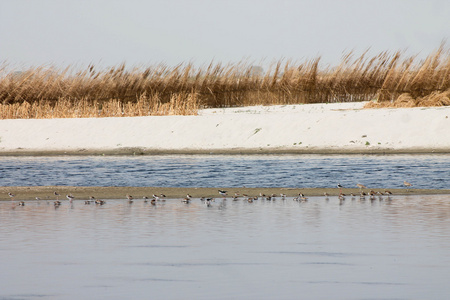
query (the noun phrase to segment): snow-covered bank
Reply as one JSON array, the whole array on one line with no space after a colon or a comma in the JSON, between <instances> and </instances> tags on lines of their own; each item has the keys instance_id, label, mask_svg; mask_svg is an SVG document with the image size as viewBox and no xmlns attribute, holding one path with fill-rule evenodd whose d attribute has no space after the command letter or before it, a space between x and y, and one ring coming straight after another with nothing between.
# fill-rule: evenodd
<instances>
[{"instance_id":1,"label":"snow-covered bank","mask_svg":"<svg viewBox=\"0 0 450 300\"><path fill-rule=\"evenodd\" d=\"M145 153L168 152L240 152L253 153L268 152L329 153L414 152L450 152L450 107L386 109L361 109L365 103L339 103L337 104L320 104L246 107L221 109L209 109L200 111L198 116L165 116L110 118L15 120L0 120L0 154L21 153L116 153L141 152Z\"/></svg>"}]
</instances>

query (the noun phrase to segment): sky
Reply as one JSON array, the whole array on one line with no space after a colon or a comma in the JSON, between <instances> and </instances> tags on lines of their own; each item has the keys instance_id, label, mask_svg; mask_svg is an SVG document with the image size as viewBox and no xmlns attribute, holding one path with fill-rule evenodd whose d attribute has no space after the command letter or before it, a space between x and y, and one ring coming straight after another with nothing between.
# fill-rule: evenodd
<instances>
[{"instance_id":1,"label":"sky","mask_svg":"<svg viewBox=\"0 0 450 300\"><path fill-rule=\"evenodd\" d=\"M377 54L382 51L403 51L407 54L424 57L437 49L444 39L448 48L450 44L450 0L419 1L415 0L351 0L273 0L143 0L0 0L0 63L5 63L18 69L30 66L86 66L91 63L101 66L115 66L124 62L128 66L147 66L162 63L172 66L189 62L199 66L208 64L212 61L227 64L245 60L259 66L282 59L303 61L321 56L323 64L338 65L343 54L352 50L358 55L370 48L369 54Z\"/></svg>"}]
</instances>

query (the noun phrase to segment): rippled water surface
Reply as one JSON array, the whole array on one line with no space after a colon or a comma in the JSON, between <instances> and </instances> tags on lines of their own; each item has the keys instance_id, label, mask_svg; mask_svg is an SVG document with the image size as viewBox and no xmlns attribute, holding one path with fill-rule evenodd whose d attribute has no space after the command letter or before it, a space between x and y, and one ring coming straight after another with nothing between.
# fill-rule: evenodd
<instances>
[{"instance_id":1,"label":"rippled water surface","mask_svg":"<svg viewBox=\"0 0 450 300\"><path fill-rule=\"evenodd\" d=\"M83 201L63 202L59 209L45 202L29 201L23 207L14 205L9 201L0 202L0 299L264 299L447 299L450 294L450 199L448 195L428 196L400 196L373 200L346 199L342 204L336 198L310 197L308 202L300 203L289 199L272 201L260 200L250 203L246 201L218 200L208 207L196 198L189 204L181 203L179 199L172 199L152 205L139 201L129 204L122 200L108 200L104 206L85 205Z\"/></svg>"},{"instance_id":2,"label":"rippled water surface","mask_svg":"<svg viewBox=\"0 0 450 300\"><path fill-rule=\"evenodd\" d=\"M160 156L104 156L6 157L0 157L0 186L36 186L57 185L80 186L153 186L176 187L238 187L242 186L253 187L335 187L338 182L347 187L355 187L357 181L373 188L403 188L403 180L412 182L415 188L429 188L450 189L450 155L273 155L162 155Z\"/></svg>"}]
</instances>

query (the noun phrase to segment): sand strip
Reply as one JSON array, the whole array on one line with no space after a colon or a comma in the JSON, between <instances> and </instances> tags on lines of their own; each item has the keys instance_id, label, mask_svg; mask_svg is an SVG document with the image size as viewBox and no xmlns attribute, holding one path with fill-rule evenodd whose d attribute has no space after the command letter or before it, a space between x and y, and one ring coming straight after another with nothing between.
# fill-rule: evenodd
<instances>
[{"instance_id":1,"label":"sand strip","mask_svg":"<svg viewBox=\"0 0 450 300\"><path fill-rule=\"evenodd\" d=\"M231 198L237 193L241 195L256 196L261 194L270 195L274 194L279 197L280 193L286 194L289 197L297 196L300 192L308 196L323 196L325 192L331 196L335 196L339 195L339 189L335 188L229 188L225 187L211 188L181 188L159 187L80 187L58 186L40 186L38 187L0 187L0 200L10 200L9 192L15 194L15 200L34 200L36 196L42 199L55 200L54 192L60 193L59 200L67 200L65 195L72 194L76 199L81 200L87 199L91 196L101 199L125 199L128 193L138 200L144 196L150 197L154 194L158 195L163 194L172 199L183 198L188 194L195 198L206 197L222 198L217 189L228 191L228 197ZM389 189L395 195L414 195L437 194L450 194L450 190L418 189L411 189L408 191L405 189ZM359 194L359 188L345 188L341 190L348 195L351 193ZM385 189L372 189L375 191L385 192ZM370 191L365 189L366 192Z\"/></svg>"}]
</instances>

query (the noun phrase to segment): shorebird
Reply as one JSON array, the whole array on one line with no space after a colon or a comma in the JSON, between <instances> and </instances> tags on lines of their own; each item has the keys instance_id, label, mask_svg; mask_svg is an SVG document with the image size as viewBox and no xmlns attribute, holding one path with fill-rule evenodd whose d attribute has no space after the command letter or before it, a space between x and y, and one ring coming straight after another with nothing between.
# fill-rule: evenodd
<instances>
[{"instance_id":1,"label":"shorebird","mask_svg":"<svg viewBox=\"0 0 450 300\"><path fill-rule=\"evenodd\" d=\"M388 191L390 190L385 190L385 194L387 195L387 200L391 200L390 196L392 195L392 192Z\"/></svg>"},{"instance_id":2,"label":"shorebird","mask_svg":"<svg viewBox=\"0 0 450 300\"><path fill-rule=\"evenodd\" d=\"M11 199L12 203L14 203L14 200L15 194L13 194L9 192L8 195Z\"/></svg>"},{"instance_id":3,"label":"shorebird","mask_svg":"<svg viewBox=\"0 0 450 300\"><path fill-rule=\"evenodd\" d=\"M356 186L361 190L361 189L366 188L367 188L367 187L363 185L358 183Z\"/></svg>"},{"instance_id":4,"label":"shorebird","mask_svg":"<svg viewBox=\"0 0 450 300\"><path fill-rule=\"evenodd\" d=\"M147 196L143 196L144 202L145 203L149 202L148 201L148 197Z\"/></svg>"},{"instance_id":5,"label":"shorebird","mask_svg":"<svg viewBox=\"0 0 450 300\"><path fill-rule=\"evenodd\" d=\"M361 191L360 194L360 200L365 200L366 193Z\"/></svg>"},{"instance_id":6,"label":"shorebird","mask_svg":"<svg viewBox=\"0 0 450 300\"><path fill-rule=\"evenodd\" d=\"M407 192L408 192L410 187L412 187L412 184L406 181L405 180L403 184L406 186Z\"/></svg>"},{"instance_id":7,"label":"shorebird","mask_svg":"<svg viewBox=\"0 0 450 300\"><path fill-rule=\"evenodd\" d=\"M74 198L75 197L71 195L67 195L65 196L69 199L69 203L72 203Z\"/></svg>"},{"instance_id":8,"label":"shorebird","mask_svg":"<svg viewBox=\"0 0 450 300\"><path fill-rule=\"evenodd\" d=\"M286 198L286 194L282 193L281 192L280 196L282 200L285 200Z\"/></svg>"},{"instance_id":9,"label":"shorebird","mask_svg":"<svg viewBox=\"0 0 450 300\"><path fill-rule=\"evenodd\" d=\"M340 193L342 193L342 189L343 187L339 182L337 185L338 189L339 187Z\"/></svg>"},{"instance_id":10,"label":"shorebird","mask_svg":"<svg viewBox=\"0 0 450 300\"><path fill-rule=\"evenodd\" d=\"M54 205L55 207L59 207L61 204L62 203L58 200L56 200L55 202L54 200Z\"/></svg>"},{"instance_id":11,"label":"shorebird","mask_svg":"<svg viewBox=\"0 0 450 300\"><path fill-rule=\"evenodd\" d=\"M59 199L60 194L55 191L54 194L56 197L57 202Z\"/></svg>"},{"instance_id":12,"label":"shorebird","mask_svg":"<svg viewBox=\"0 0 450 300\"><path fill-rule=\"evenodd\" d=\"M223 196L225 198L227 195L227 191L223 190L218 190L219 194Z\"/></svg>"},{"instance_id":13,"label":"shorebird","mask_svg":"<svg viewBox=\"0 0 450 300\"><path fill-rule=\"evenodd\" d=\"M127 194L126 197L128 199L128 203L131 203L129 204L133 203L133 197L131 195Z\"/></svg>"},{"instance_id":14,"label":"shorebird","mask_svg":"<svg viewBox=\"0 0 450 300\"><path fill-rule=\"evenodd\" d=\"M25 206L25 202L24 201L20 201L19 204L19 206Z\"/></svg>"}]
</instances>

